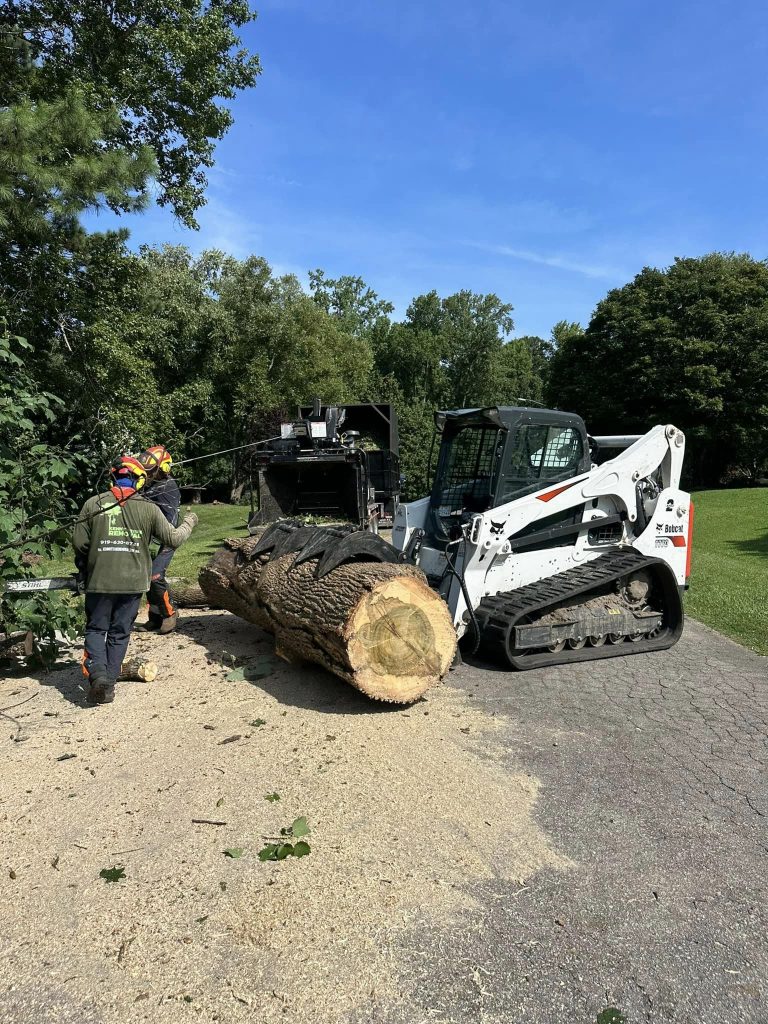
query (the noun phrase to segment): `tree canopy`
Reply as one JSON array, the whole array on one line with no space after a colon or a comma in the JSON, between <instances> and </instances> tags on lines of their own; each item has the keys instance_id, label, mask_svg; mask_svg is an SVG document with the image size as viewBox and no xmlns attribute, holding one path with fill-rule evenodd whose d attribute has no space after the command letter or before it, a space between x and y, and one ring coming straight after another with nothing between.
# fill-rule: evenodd
<instances>
[{"instance_id":1,"label":"tree canopy","mask_svg":"<svg viewBox=\"0 0 768 1024\"><path fill-rule=\"evenodd\" d=\"M237 92L254 84L261 70L258 57L242 48L238 31L257 17L244 0L96 0L18 0L9 11L10 29L17 34L17 44L3 63L0 93L14 106L25 102L34 106L65 99L74 91L86 96L89 112L100 127L103 150L145 161L147 151L153 155L161 205L168 205L187 226L195 226L195 212L204 203L205 169L212 166L215 143L224 136L234 120L226 101L233 99ZM113 208L123 208L118 196Z\"/></svg>"},{"instance_id":2,"label":"tree canopy","mask_svg":"<svg viewBox=\"0 0 768 1024\"><path fill-rule=\"evenodd\" d=\"M646 268L624 287L612 290L597 307L586 331L565 333L551 362L550 395L563 408L571 408L583 414L594 432L641 431L656 423L672 422L690 434L688 475L704 483L717 484L731 467L756 474L768 457L768 264L744 254L713 253L701 258L679 258L666 270Z\"/></svg>"}]
</instances>

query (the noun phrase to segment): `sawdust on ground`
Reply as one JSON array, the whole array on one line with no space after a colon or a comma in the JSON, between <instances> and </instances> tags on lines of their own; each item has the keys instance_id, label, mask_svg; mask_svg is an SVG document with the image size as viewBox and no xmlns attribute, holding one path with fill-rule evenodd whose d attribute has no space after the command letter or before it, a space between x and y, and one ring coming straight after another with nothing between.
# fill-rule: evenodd
<instances>
[{"instance_id":1,"label":"sawdust on ground","mask_svg":"<svg viewBox=\"0 0 768 1024\"><path fill-rule=\"evenodd\" d=\"M161 665L157 682L119 684L114 705L94 708L85 705L74 665L36 679L5 679L0 685L0 703L21 727L0 718L4 755L0 786L0 900L0 1021L72 1022L78 1024L171 1020L336 1023L352 1012L373 1021L387 1021L388 1009L409 999L402 949L416 928L446 929L472 907L471 884L494 878L524 880L543 867L568 868L532 818L538 790L534 779L506 764L493 718L450 684L431 690L426 699L408 708L380 707L320 670L291 668L274 658L270 637L224 612L186 612L181 631L166 638L135 633L130 656L150 657ZM309 821L311 855L275 863L260 862L257 852L300 815ZM121 866L125 877L111 884L99 872ZM238 859L224 856L232 848L244 850ZM192 824L193 817L224 824Z\"/></svg>"}]
</instances>

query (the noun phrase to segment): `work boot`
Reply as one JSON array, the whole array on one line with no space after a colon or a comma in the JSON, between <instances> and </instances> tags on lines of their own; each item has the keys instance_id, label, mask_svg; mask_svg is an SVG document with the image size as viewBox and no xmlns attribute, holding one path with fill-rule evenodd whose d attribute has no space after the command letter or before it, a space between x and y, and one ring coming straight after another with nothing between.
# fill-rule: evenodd
<instances>
[{"instance_id":1,"label":"work boot","mask_svg":"<svg viewBox=\"0 0 768 1024\"><path fill-rule=\"evenodd\" d=\"M148 618L146 622L135 627L138 631L155 632L160 631L164 620L160 615L152 611L149 611Z\"/></svg>"},{"instance_id":2,"label":"work boot","mask_svg":"<svg viewBox=\"0 0 768 1024\"><path fill-rule=\"evenodd\" d=\"M90 703L96 704L111 703L114 699L114 691L115 681L102 672L97 672L91 674L89 678L89 690L87 698Z\"/></svg>"},{"instance_id":3,"label":"work boot","mask_svg":"<svg viewBox=\"0 0 768 1024\"><path fill-rule=\"evenodd\" d=\"M164 618L159 628L159 634L164 635L171 633L177 628L178 620L178 613L176 612L171 616Z\"/></svg>"}]
</instances>

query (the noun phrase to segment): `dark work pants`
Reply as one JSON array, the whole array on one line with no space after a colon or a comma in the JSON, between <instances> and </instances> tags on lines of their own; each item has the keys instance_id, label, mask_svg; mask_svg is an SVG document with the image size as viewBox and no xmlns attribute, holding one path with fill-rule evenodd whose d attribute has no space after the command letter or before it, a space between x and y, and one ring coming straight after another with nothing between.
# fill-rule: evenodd
<instances>
[{"instance_id":1,"label":"dark work pants","mask_svg":"<svg viewBox=\"0 0 768 1024\"><path fill-rule=\"evenodd\" d=\"M118 676L127 650L131 629L139 608L142 594L107 594L87 593L85 598L86 623L83 665L84 673L88 676L97 671L114 679Z\"/></svg>"},{"instance_id":2,"label":"dark work pants","mask_svg":"<svg viewBox=\"0 0 768 1024\"><path fill-rule=\"evenodd\" d=\"M173 548L167 547L161 547L152 562L151 581L148 598L150 620L168 618L176 612L166 578L166 572L175 552Z\"/></svg>"}]
</instances>

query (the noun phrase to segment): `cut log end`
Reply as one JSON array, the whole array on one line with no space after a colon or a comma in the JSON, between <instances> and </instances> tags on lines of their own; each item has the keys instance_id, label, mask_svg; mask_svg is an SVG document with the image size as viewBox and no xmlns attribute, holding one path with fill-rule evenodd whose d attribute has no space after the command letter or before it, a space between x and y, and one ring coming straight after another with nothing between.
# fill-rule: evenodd
<instances>
[{"instance_id":1,"label":"cut log end","mask_svg":"<svg viewBox=\"0 0 768 1024\"><path fill-rule=\"evenodd\" d=\"M415 700L447 672L455 655L456 635L443 602L416 577L402 576L383 581L363 596L346 626L347 655L356 686L372 698L405 703Z\"/></svg>"},{"instance_id":2,"label":"cut log end","mask_svg":"<svg viewBox=\"0 0 768 1024\"><path fill-rule=\"evenodd\" d=\"M153 682L157 677L159 669L157 664L150 661L132 660L123 662L120 673L118 677L118 681L134 681Z\"/></svg>"}]
</instances>

